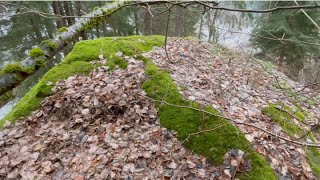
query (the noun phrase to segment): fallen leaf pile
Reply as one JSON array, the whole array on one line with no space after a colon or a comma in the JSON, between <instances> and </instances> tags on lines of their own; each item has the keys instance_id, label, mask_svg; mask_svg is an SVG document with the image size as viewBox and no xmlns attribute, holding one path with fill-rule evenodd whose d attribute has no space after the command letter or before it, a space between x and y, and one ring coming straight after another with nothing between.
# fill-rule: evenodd
<instances>
[{"instance_id":1,"label":"fallen leaf pile","mask_svg":"<svg viewBox=\"0 0 320 180\"><path fill-rule=\"evenodd\" d=\"M294 106L298 100L300 106L314 117L320 117L319 110L319 104L311 106L300 100L296 99L297 95L293 97L286 88L275 88L274 86L284 81L291 86L294 91L299 93L299 97L303 96L306 99L311 99L316 97L318 93L289 79L282 73L274 69L268 70L263 67L262 62L242 53L232 52L218 48L208 43L191 40L172 38L167 45L168 58L163 48L155 48L144 55L153 59L154 63L161 68L167 69L177 85L177 87L182 87L179 92L187 99L194 100L204 105L210 105L219 110L224 116L239 122L249 123L283 137L290 139L277 123L272 122L271 119L262 113L262 109L267 106L269 102L276 102L280 100L289 106ZM247 139L254 144L255 149L261 154L267 157L272 168L275 169L280 177L292 179L316 179L305 157L305 149L301 146L290 143L272 136L253 127L241 125L237 125L245 134ZM298 126L307 131L311 127L302 123L295 119ZM309 141L304 139L303 142Z\"/></svg>"},{"instance_id":2,"label":"fallen leaf pile","mask_svg":"<svg viewBox=\"0 0 320 180\"><path fill-rule=\"evenodd\" d=\"M204 157L196 155L182 147L175 134L160 126L154 105L147 99L144 91L140 89L141 82L145 80L143 62L126 57L129 62L128 68L124 70L107 71L108 67L103 66L94 71L88 76L73 76L62 82L58 82L53 89L55 94L45 99L38 110L29 117L18 121L15 125L11 125L0 131L0 178L17 179L74 179L78 180L87 179L174 179L196 179L203 178L210 179L219 178L227 179L231 178L230 164L237 167L239 163L249 164L243 161L243 153L236 151L232 156L226 155L226 166L216 167L207 163Z\"/></svg>"}]
</instances>

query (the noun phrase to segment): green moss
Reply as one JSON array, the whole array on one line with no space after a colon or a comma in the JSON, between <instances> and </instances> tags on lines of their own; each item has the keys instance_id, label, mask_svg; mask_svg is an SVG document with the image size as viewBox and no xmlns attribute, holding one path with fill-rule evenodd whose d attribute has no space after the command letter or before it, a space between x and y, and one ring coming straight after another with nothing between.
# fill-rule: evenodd
<instances>
[{"instance_id":1,"label":"green moss","mask_svg":"<svg viewBox=\"0 0 320 180\"><path fill-rule=\"evenodd\" d=\"M100 38L95 40L87 40L78 42L74 48L72 53L67 56L64 61L68 62L79 61L90 61L94 59L98 59L100 53L109 60L108 57L114 57L117 51L121 51L124 55L128 55L130 56L141 53L143 51L147 51L151 50L153 46L162 46L164 38L161 36L131 36L127 37L120 38L115 41L113 37ZM144 42L139 41L139 39L143 40ZM112 46L109 45L112 44Z\"/></svg>"},{"instance_id":2,"label":"green moss","mask_svg":"<svg viewBox=\"0 0 320 180\"><path fill-rule=\"evenodd\" d=\"M288 113L295 113L301 120L305 120L305 113L298 111L302 109L295 106L295 110L293 110L289 107L285 105L282 105L283 109L284 109L288 112L280 111L282 110L277 109L275 104L269 104L269 106L264 109L263 108L263 112L271 117L273 121L278 122L285 132L287 132L293 138L295 134L296 135L302 136L305 132L297 126L297 125L293 123L292 118ZM309 165L318 178L320 178L320 154L318 148L314 147L306 147L306 153ZM308 136L313 142L317 142L312 132Z\"/></svg>"},{"instance_id":3,"label":"green moss","mask_svg":"<svg viewBox=\"0 0 320 180\"><path fill-rule=\"evenodd\" d=\"M20 67L22 66L18 63L11 63L13 64L8 64L0 71L0 75L6 73L23 73L32 74L34 71L34 67ZM20 78L20 76L18 76L15 78ZM20 82L19 80L21 79L15 79Z\"/></svg>"},{"instance_id":4,"label":"green moss","mask_svg":"<svg viewBox=\"0 0 320 180\"><path fill-rule=\"evenodd\" d=\"M47 40L43 41L42 41L40 45L42 46L46 46L50 48L52 50L56 50L58 48L58 44L50 39Z\"/></svg>"},{"instance_id":5,"label":"green moss","mask_svg":"<svg viewBox=\"0 0 320 180\"><path fill-rule=\"evenodd\" d=\"M306 147L306 153L308 161L308 162L313 171L318 179L320 179L320 156L319 149L316 147ZM314 142L316 142L316 138L314 137L313 133L310 133L308 137Z\"/></svg>"},{"instance_id":6,"label":"green moss","mask_svg":"<svg viewBox=\"0 0 320 180\"><path fill-rule=\"evenodd\" d=\"M116 68L116 66L118 66L123 69L125 69L127 66L127 61L126 61L122 58L114 55L114 56L109 57L107 61L106 65L109 66L109 69L112 70Z\"/></svg>"},{"instance_id":7,"label":"green moss","mask_svg":"<svg viewBox=\"0 0 320 180\"><path fill-rule=\"evenodd\" d=\"M307 155L308 162L313 171L318 178L319 180L320 178L320 154L318 148L314 147L307 147L306 153Z\"/></svg>"},{"instance_id":8,"label":"green moss","mask_svg":"<svg viewBox=\"0 0 320 180\"><path fill-rule=\"evenodd\" d=\"M93 10L95 11L99 9L99 7L94 7Z\"/></svg>"},{"instance_id":9,"label":"green moss","mask_svg":"<svg viewBox=\"0 0 320 180\"><path fill-rule=\"evenodd\" d=\"M159 103L156 103L161 124L168 129L177 131L179 140L185 140L189 134L197 132L200 130L206 130L215 129L195 136L191 136L188 141L185 141L185 146L196 153L204 155L209 160L214 163L222 163L224 154L231 149L234 148L240 149L246 152L248 156L252 161L252 170L246 174L239 175L241 179L277 179L273 171L267 164L264 158L254 152L249 143L239 129L226 120L212 116L208 114L204 114L196 110L188 108L182 108ZM143 58L146 64L145 67L149 79L143 83L143 88L147 93L148 96L159 101L165 99L165 101L176 105L189 106L197 108L201 108L201 106L195 102L184 100L170 76L167 72L160 70L149 60ZM206 110L215 114L219 114L216 110L211 107L202 107Z\"/></svg>"},{"instance_id":10,"label":"green moss","mask_svg":"<svg viewBox=\"0 0 320 180\"><path fill-rule=\"evenodd\" d=\"M0 128L6 120L13 121L21 117L28 116L33 111L38 108L40 103L44 98L52 93L51 89L53 85L47 85L47 82L52 82L54 85L56 81L67 79L66 78L75 74L86 74L94 68L89 62L93 60L97 60L101 50L102 50L104 57L108 57L112 56L112 58L107 58L107 64L113 70L117 65L121 68L126 68L127 64L122 58L115 56L116 52L120 50L127 55L132 55L136 52L138 53L151 50L153 46L162 46L164 38L161 36L151 36L147 37L143 36L130 36L128 37L120 37L118 41L113 41L113 38L103 38L78 42L73 49L61 63L49 70L39 82L22 98L9 114L0 121ZM146 44L139 43L138 39L145 40Z\"/></svg>"},{"instance_id":11,"label":"green moss","mask_svg":"<svg viewBox=\"0 0 320 180\"><path fill-rule=\"evenodd\" d=\"M103 9L102 8L103 15L105 15L109 12L107 11Z\"/></svg>"},{"instance_id":12,"label":"green moss","mask_svg":"<svg viewBox=\"0 0 320 180\"><path fill-rule=\"evenodd\" d=\"M276 107L280 105L270 104L268 106L262 110L263 113L271 117L273 121L277 122L282 128L285 131L292 137L295 137L295 135L302 135L303 133L303 132L299 127L299 126L295 124L292 120L292 118L289 114L284 111L282 111L278 108ZM282 105L281 107L286 110L287 108L288 110L288 106Z\"/></svg>"},{"instance_id":13,"label":"green moss","mask_svg":"<svg viewBox=\"0 0 320 180\"><path fill-rule=\"evenodd\" d=\"M35 48L34 48L29 51L29 56L32 58L41 57L39 56L44 56L45 54L44 50L43 52L39 47Z\"/></svg>"},{"instance_id":14,"label":"green moss","mask_svg":"<svg viewBox=\"0 0 320 180\"><path fill-rule=\"evenodd\" d=\"M31 74L35 71L35 67L21 67L21 72L28 73L26 74Z\"/></svg>"},{"instance_id":15,"label":"green moss","mask_svg":"<svg viewBox=\"0 0 320 180\"><path fill-rule=\"evenodd\" d=\"M256 61L260 62L259 63L265 71L271 73L274 69L274 68L271 62L258 59Z\"/></svg>"},{"instance_id":16,"label":"green moss","mask_svg":"<svg viewBox=\"0 0 320 180\"><path fill-rule=\"evenodd\" d=\"M9 73L17 72L21 71L21 67L19 63L11 63L13 64L8 64L1 70L0 74Z\"/></svg>"},{"instance_id":17,"label":"green moss","mask_svg":"<svg viewBox=\"0 0 320 180\"><path fill-rule=\"evenodd\" d=\"M60 34L69 30L68 29L67 27L62 27L58 29L58 33Z\"/></svg>"},{"instance_id":18,"label":"green moss","mask_svg":"<svg viewBox=\"0 0 320 180\"><path fill-rule=\"evenodd\" d=\"M292 86L290 84L289 85L287 81L283 81L282 80L278 81L276 83L272 84L275 88L279 89L292 90Z\"/></svg>"},{"instance_id":19,"label":"green moss","mask_svg":"<svg viewBox=\"0 0 320 180\"><path fill-rule=\"evenodd\" d=\"M13 97L13 95L12 90L10 90L8 91L2 95L0 97L0 103L1 101L4 102L8 100L12 97Z\"/></svg>"},{"instance_id":20,"label":"green moss","mask_svg":"<svg viewBox=\"0 0 320 180\"><path fill-rule=\"evenodd\" d=\"M44 67L46 63L47 62L43 59L37 59L36 61L36 65L39 67Z\"/></svg>"}]
</instances>

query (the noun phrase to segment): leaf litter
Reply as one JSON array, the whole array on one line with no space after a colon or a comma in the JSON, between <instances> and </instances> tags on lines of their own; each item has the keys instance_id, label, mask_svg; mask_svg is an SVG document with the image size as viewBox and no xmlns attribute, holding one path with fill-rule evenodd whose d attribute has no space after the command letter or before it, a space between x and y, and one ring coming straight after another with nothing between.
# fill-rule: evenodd
<instances>
[{"instance_id":1,"label":"leaf litter","mask_svg":"<svg viewBox=\"0 0 320 180\"><path fill-rule=\"evenodd\" d=\"M43 101L40 108L33 112L31 116L19 120L13 126L6 122L6 127L0 131L0 179L75 179L79 180L88 179L202 179L213 179L218 178L227 179L231 178L230 169L230 163L235 166L244 161L242 156L230 156L226 154L225 165L215 166L206 162L206 158L195 154L185 149L175 136L176 132L171 132L161 126L157 117L157 112L153 103L146 97L146 93L139 87L146 77L144 71L143 62L133 58L125 57L129 63L127 69L123 70L118 69L112 72L107 71L108 67L103 66L99 67L88 76L76 75L56 84L52 90L54 94ZM105 62L102 56L100 61ZM121 57L121 53L116 53Z\"/></svg>"},{"instance_id":2,"label":"leaf litter","mask_svg":"<svg viewBox=\"0 0 320 180\"><path fill-rule=\"evenodd\" d=\"M217 109L226 117L241 122L249 123L286 138L291 139L286 132L284 132L280 126L262 113L262 109L270 103L277 103L279 100L289 106L296 106L298 95L302 96L306 99L320 99L317 92L291 80L282 73L274 69L266 70L261 61L244 54L221 48L205 42L176 38L171 38L167 45L167 50L170 61L168 59L166 53L163 48L155 48L151 51L143 55L151 58L156 65L169 71L177 86L180 87L180 93L187 99L196 101L204 105L210 105ZM240 125L236 125L245 135L248 141L252 143L257 152L265 156L269 162L270 166L275 170L281 179L316 179L306 159L306 153L304 147L299 146L271 136L264 132L249 126ZM304 101L299 100L299 104L303 110L315 117L320 117L319 104L311 106ZM290 91L283 87L277 88L273 87L280 84L285 81L294 91ZM309 130L310 126L302 123L295 119L296 124L305 131ZM297 96L292 96L292 92L300 92ZM235 160L229 164L236 164ZM310 141L309 139L301 141L303 142Z\"/></svg>"}]
</instances>

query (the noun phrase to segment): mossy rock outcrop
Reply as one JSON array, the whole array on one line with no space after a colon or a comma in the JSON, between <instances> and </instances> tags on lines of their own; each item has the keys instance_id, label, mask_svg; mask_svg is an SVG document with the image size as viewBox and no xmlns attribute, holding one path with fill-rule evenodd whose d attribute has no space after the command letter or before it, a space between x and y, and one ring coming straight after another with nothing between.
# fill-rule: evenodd
<instances>
[{"instance_id":1,"label":"mossy rock outcrop","mask_svg":"<svg viewBox=\"0 0 320 180\"><path fill-rule=\"evenodd\" d=\"M193 101L186 100L182 97L168 72L159 69L151 60L147 59L140 55L142 52L151 50L155 46L163 46L164 37L160 36L131 36L125 37L103 38L78 42L73 49L61 63L50 70L43 77L20 101L7 116L4 117L0 123L1 126L7 120L13 122L21 117L25 117L40 106L40 102L47 96L53 93L50 91L57 81L63 80L74 74L87 74L96 66L91 61L99 59L99 55L103 55L107 60L107 64L111 70L117 67L126 68L126 61L116 55L118 51L122 52L124 55L131 56L137 55L139 59L145 61L145 68L148 78L143 84L142 88L146 91L148 96L154 99L159 100L165 96L167 101L178 106L190 106L196 108L201 108L201 105ZM226 120L208 114L204 114L194 109L182 108L156 102L158 113L162 126L177 132L178 138L183 141L192 133L198 132L200 124L204 130L215 129L214 131L205 132L189 138L183 144L192 151L205 156L211 163L218 164L223 163L225 153L232 149L240 149L245 152L247 158L251 160L252 167L251 171L241 174L236 174L239 179L277 179L276 175L267 162L264 157L255 152L250 143L238 128ZM203 107L207 111L219 115L219 112L211 107ZM222 126L224 128L217 128Z\"/></svg>"}]
</instances>

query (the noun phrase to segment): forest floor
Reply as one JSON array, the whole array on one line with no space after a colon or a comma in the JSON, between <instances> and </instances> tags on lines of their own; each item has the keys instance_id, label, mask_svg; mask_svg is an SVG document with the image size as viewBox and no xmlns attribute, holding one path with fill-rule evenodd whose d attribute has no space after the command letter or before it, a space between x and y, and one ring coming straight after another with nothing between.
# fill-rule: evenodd
<instances>
[{"instance_id":1,"label":"forest floor","mask_svg":"<svg viewBox=\"0 0 320 180\"><path fill-rule=\"evenodd\" d=\"M319 96L317 92L291 80L269 63L253 58L248 55L217 47L204 43L200 43L195 41L176 39L170 41L167 47L170 61L168 60L165 51L160 48L150 52L147 56L153 59L156 65L163 69L167 69L185 98L196 101L204 105L211 105L222 113L224 117L228 118L244 133L247 140L251 142L256 151L265 156L270 162L270 166L279 173L279 176L295 179L305 178L310 179L316 179L312 172L312 168L309 166L308 161L319 176L319 153L318 148L314 148L303 146L300 144L311 143L319 143L314 135L318 135L318 129L311 131L313 125L317 124L319 120L314 117L320 117L319 105L315 102L319 102ZM202 50L207 48L207 52ZM296 142L288 142L291 140Z\"/></svg>"},{"instance_id":2,"label":"forest floor","mask_svg":"<svg viewBox=\"0 0 320 180\"><path fill-rule=\"evenodd\" d=\"M82 75L70 76L67 80L57 82L52 90L54 94L46 98L32 115L11 125L7 122L0 132L0 178L47 179L168 179L236 179L273 179L277 178L292 179L316 179L320 172L320 155L317 147L305 146L318 143L318 131L310 128L317 123L316 117L320 117L317 95L310 89L290 80L272 65L243 54L230 51L214 45L193 40L171 38L167 45L168 57L163 48L157 47L143 55L146 59L140 56L130 57L119 51L115 55L125 60L128 64L126 68L109 71L109 67L104 65L109 60L101 56L99 60L90 62L96 67L88 76ZM266 158L261 158L255 151Z\"/></svg>"}]
</instances>

